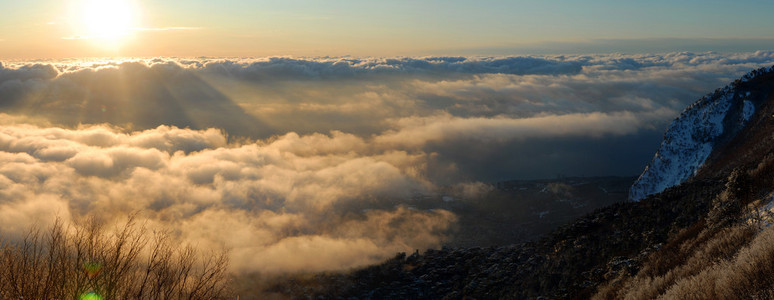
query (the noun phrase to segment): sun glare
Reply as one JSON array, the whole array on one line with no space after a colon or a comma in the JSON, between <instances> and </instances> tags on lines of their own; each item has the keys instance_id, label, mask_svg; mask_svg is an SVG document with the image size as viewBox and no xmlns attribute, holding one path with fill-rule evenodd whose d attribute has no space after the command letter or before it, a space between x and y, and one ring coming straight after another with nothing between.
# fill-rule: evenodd
<instances>
[{"instance_id":1,"label":"sun glare","mask_svg":"<svg viewBox=\"0 0 774 300\"><path fill-rule=\"evenodd\" d=\"M129 35L135 23L137 15L135 8L129 0L81 0L74 11L76 29L83 38L103 40L102 41L114 43L120 42Z\"/></svg>"}]
</instances>

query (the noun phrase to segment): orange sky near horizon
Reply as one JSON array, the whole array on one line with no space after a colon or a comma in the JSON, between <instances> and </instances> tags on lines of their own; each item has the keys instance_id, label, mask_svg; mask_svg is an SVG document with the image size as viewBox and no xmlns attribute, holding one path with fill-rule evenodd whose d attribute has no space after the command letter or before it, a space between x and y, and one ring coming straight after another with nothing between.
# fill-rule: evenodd
<instances>
[{"instance_id":1,"label":"orange sky near horizon","mask_svg":"<svg viewBox=\"0 0 774 300\"><path fill-rule=\"evenodd\" d=\"M216 3L202 0L172 0L166 1L136 0L44 0L40 1L8 1L0 3L0 11L8 12L0 22L0 60L90 57L144 57L167 56L259 57L283 55L304 56L398 56L492 54L594 53L598 52L745 51L774 49L774 38L768 30L774 23L766 14L774 8L774 3L761 3L750 0L728 3L720 1L684 1L677 3L661 0L646 3L599 0L578 2L509 1L489 0L473 3L458 0L421 2L402 0L383 2L344 0L322 2L309 0L267 1L224 0Z\"/></svg>"}]
</instances>

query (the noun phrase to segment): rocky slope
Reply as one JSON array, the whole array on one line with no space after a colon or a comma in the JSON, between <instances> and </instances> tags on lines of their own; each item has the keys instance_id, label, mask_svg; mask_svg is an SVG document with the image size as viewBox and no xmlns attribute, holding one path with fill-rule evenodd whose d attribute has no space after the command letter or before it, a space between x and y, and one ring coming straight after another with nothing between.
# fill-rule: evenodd
<instances>
[{"instance_id":1,"label":"rocky slope","mask_svg":"<svg viewBox=\"0 0 774 300\"><path fill-rule=\"evenodd\" d=\"M774 67L757 70L748 74L739 80L702 98L684 110L679 117L672 122L665 133L663 142L652 160L630 190L629 200L637 201L683 182L688 179L692 178L715 149L721 149L739 133L749 122L757 110L765 101L765 94L754 88L755 84L750 81L757 82L764 76L774 71Z\"/></svg>"}]
</instances>

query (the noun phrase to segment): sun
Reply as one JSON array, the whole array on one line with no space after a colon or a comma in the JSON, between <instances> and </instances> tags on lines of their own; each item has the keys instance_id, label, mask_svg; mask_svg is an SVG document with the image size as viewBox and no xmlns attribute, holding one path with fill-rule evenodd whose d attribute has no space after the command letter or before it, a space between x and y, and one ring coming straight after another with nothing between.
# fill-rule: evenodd
<instances>
[{"instance_id":1,"label":"sun","mask_svg":"<svg viewBox=\"0 0 774 300\"><path fill-rule=\"evenodd\" d=\"M74 24L81 37L91 39L101 40L114 43L119 42L126 38L131 32L136 21L137 15L136 10L132 2L128 0L80 0L73 11Z\"/></svg>"}]
</instances>

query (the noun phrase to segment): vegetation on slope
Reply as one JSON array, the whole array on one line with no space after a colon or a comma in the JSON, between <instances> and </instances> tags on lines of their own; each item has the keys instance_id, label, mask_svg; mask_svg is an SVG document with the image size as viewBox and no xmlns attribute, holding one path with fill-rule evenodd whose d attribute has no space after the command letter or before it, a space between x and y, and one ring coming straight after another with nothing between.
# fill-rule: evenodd
<instances>
[{"instance_id":1,"label":"vegetation on slope","mask_svg":"<svg viewBox=\"0 0 774 300\"><path fill-rule=\"evenodd\" d=\"M228 296L227 261L225 254L212 255L202 259L192 247L179 247L171 244L168 235L164 233L151 234L131 220L114 234L109 233L98 223L92 220L80 226L69 228L58 222L45 231L38 229L32 230L21 240L4 239L0 245L0 299L223 299Z\"/></svg>"},{"instance_id":2,"label":"vegetation on slope","mask_svg":"<svg viewBox=\"0 0 774 300\"><path fill-rule=\"evenodd\" d=\"M267 292L286 295L292 298L369 298L374 299L407 297L416 299L507 298L525 299L541 297L586 299L595 293L597 285L612 279L636 274L644 258L656 250L672 236L700 221L710 210L713 198L725 189L723 182L704 180L691 182L668 190L658 196L635 203L619 203L596 211L567 226L562 227L539 241L509 246L481 248L447 248L409 255L400 254L384 263L343 274L326 273L309 276L283 279L268 288Z\"/></svg>"}]
</instances>

